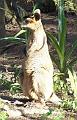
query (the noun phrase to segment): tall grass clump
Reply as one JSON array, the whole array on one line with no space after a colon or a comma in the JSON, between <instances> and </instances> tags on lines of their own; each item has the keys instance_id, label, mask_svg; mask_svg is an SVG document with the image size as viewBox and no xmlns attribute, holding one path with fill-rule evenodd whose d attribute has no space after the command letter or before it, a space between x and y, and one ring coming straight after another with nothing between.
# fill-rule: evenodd
<instances>
[{"instance_id":1,"label":"tall grass clump","mask_svg":"<svg viewBox=\"0 0 77 120\"><path fill-rule=\"evenodd\" d=\"M67 20L65 16L64 9L64 0L59 0L58 3L58 37L53 36L52 33L48 32L47 33L49 39L51 44L52 44L55 49L55 50L57 54L57 58L55 55L51 55L51 57L53 61L56 65L59 72L57 75L59 77L57 77L58 79L57 80L63 80L64 82L63 87L64 85L64 84L70 82L71 88L73 92L71 93L73 93L75 98L77 98L77 92L76 94L77 88L76 90L77 86L77 80L76 73L73 67L74 65L75 63L76 65L77 60L77 56L73 57L72 57L74 52L75 52L76 47L77 49L77 40L74 40L73 44L72 42L72 47L70 48L67 49L69 50L66 49L67 41L66 37L67 33ZM60 81L56 81L58 82Z\"/></svg>"},{"instance_id":2,"label":"tall grass clump","mask_svg":"<svg viewBox=\"0 0 77 120\"><path fill-rule=\"evenodd\" d=\"M58 57L58 58L55 59L55 57L51 55L52 58L60 72L66 74L69 68L70 70L74 64L75 63L77 59L76 60L77 57L76 57L72 59L71 58L72 55L77 46L77 40L75 40L72 44L71 50L69 47L68 50L69 51L66 51L66 47L67 41L66 42L67 27L67 22L64 12L64 0L59 0L58 5L59 3L58 8L58 38L52 35L52 33L48 32L47 33L49 39L51 43L54 47L57 53Z\"/></svg>"}]
</instances>

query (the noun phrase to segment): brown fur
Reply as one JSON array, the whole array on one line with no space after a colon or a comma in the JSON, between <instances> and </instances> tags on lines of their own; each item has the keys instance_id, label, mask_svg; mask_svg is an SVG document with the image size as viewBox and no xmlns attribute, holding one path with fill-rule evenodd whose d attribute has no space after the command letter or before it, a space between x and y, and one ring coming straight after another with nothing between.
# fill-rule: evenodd
<instances>
[{"instance_id":1,"label":"brown fur","mask_svg":"<svg viewBox=\"0 0 77 120\"><path fill-rule=\"evenodd\" d=\"M47 42L47 38L41 22L41 16L40 11L39 9L35 10L34 15L34 16L30 18L27 18L27 24L22 27L25 27L27 28L31 31L31 35L29 37L29 42L27 48L27 56L25 56L23 63L22 69L23 67L23 73L22 86L24 95L30 97L28 98L32 98L36 100L40 100L44 99L45 101L49 100L49 99L53 92L53 67L51 59L49 54Z\"/></svg>"}]
</instances>

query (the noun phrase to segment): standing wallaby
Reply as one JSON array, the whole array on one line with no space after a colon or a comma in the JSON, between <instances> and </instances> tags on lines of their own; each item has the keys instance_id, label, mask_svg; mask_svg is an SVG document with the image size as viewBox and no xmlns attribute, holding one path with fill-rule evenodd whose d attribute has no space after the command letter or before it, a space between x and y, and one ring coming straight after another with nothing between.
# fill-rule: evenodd
<instances>
[{"instance_id":1,"label":"standing wallaby","mask_svg":"<svg viewBox=\"0 0 77 120\"><path fill-rule=\"evenodd\" d=\"M29 97L30 98L37 100L43 101L41 100L48 101L51 99L52 103L53 101L53 97L54 95L54 100L56 95L52 92L54 92L53 89L53 65L49 54L47 42L47 38L41 21L41 16L40 11L41 10L37 9L34 11L34 15L26 19L26 25L21 26L28 29L29 29L31 33L29 37L29 40L27 48L27 54L24 59L22 69L23 67L23 78L21 84L22 82L22 87L24 95Z\"/></svg>"}]
</instances>

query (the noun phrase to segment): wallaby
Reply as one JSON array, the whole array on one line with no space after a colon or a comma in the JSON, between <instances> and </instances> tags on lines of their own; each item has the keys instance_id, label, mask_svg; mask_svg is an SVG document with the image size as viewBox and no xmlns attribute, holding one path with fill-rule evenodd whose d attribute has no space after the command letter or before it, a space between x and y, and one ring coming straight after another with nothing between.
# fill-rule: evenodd
<instances>
[{"instance_id":1,"label":"wallaby","mask_svg":"<svg viewBox=\"0 0 77 120\"><path fill-rule=\"evenodd\" d=\"M21 26L28 29L29 29L31 33L29 37L27 48L27 54L24 59L22 69L23 67L23 77L22 82L21 82L24 95L29 97L30 98L37 100L44 101L51 101L56 103L56 100L59 101L58 97L54 94L53 85L53 66L52 61L50 57L48 49L46 33L45 33L41 20L41 14L39 9L36 9L34 12L33 16L30 17L26 19L26 24ZM58 99L55 99L56 98Z\"/></svg>"}]
</instances>

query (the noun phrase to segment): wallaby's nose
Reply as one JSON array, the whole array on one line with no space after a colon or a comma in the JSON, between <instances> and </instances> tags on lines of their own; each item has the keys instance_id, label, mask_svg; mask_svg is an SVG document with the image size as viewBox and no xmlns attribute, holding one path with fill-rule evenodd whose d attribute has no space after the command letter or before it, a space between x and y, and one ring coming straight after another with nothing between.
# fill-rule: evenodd
<instances>
[{"instance_id":1,"label":"wallaby's nose","mask_svg":"<svg viewBox=\"0 0 77 120\"><path fill-rule=\"evenodd\" d=\"M24 20L22 24L21 23L21 28L26 28L26 22Z\"/></svg>"}]
</instances>

